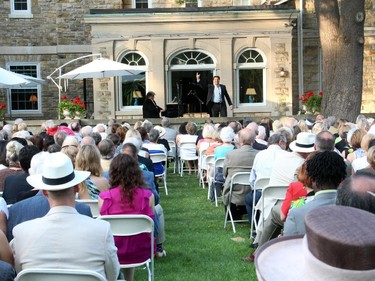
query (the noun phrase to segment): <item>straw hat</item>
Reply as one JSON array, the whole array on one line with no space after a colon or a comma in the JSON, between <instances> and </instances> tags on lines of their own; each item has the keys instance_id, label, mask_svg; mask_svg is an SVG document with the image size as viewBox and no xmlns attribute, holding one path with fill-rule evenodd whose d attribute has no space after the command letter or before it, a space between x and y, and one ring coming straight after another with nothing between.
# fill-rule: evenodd
<instances>
[{"instance_id":1,"label":"straw hat","mask_svg":"<svg viewBox=\"0 0 375 281\"><path fill-rule=\"evenodd\" d=\"M255 256L255 263L258 279L270 281L277 280L299 281L303 280L307 281L316 280L345 281L359 280L364 281L374 280L375 274L375 215L366 211L350 207L333 205L322 207L309 212L305 217L306 235L288 236L272 240L260 247Z\"/></svg>"},{"instance_id":2,"label":"straw hat","mask_svg":"<svg viewBox=\"0 0 375 281\"><path fill-rule=\"evenodd\" d=\"M290 143L289 148L294 152L309 153L314 151L316 149L314 148L315 142L315 135L311 133L306 132L302 132L298 134L296 140Z\"/></svg>"},{"instance_id":3,"label":"straw hat","mask_svg":"<svg viewBox=\"0 0 375 281\"><path fill-rule=\"evenodd\" d=\"M90 172L86 171L78 171L74 170L72 162L69 157L65 154L61 152L57 152L55 153L51 153L46 159L43 164L43 169L42 174L31 175L27 177L27 182L36 189L40 189L52 191L67 189L76 185L82 182L90 176Z\"/></svg>"}]
</instances>

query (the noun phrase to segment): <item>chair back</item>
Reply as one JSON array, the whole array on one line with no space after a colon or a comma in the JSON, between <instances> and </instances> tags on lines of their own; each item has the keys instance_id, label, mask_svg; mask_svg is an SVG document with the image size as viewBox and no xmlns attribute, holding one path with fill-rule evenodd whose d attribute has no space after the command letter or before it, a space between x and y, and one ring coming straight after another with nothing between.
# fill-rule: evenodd
<instances>
[{"instance_id":1,"label":"chair back","mask_svg":"<svg viewBox=\"0 0 375 281\"><path fill-rule=\"evenodd\" d=\"M231 185L241 184L242 185L250 185L249 180L250 175L250 171L245 171L241 172L238 172L233 175L232 174Z\"/></svg>"},{"instance_id":2,"label":"chair back","mask_svg":"<svg viewBox=\"0 0 375 281\"><path fill-rule=\"evenodd\" d=\"M168 141L168 142L170 149L168 152L168 157L170 157L175 158L177 154L177 149L175 141L169 140Z\"/></svg>"},{"instance_id":3,"label":"chair back","mask_svg":"<svg viewBox=\"0 0 375 281\"><path fill-rule=\"evenodd\" d=\"M196 143L191 141L181 141L179 144L179 155L180 159L185 160L197 160L198 158L199 157L195 154L191 152L195 151L196 153Z\"/></svg>"},{"instance_id":4,"label":"chair back","mask_svg":"<svg viewBox=\"0 0 375 281\"><path fill-rule=\"evenodd\" d=\"M148 280L152 281L154 277L154 221L150 217L146 215L136 214L130 215L109 215L99 216L97 219L108 221L110 223L112 232L114 236L131 236L146 233L150 233L150 258L144 261L138 263L130 264L120 264L120 268L131 268L146 265L148 270Z\"/></svg>"},{"instance_id":5,"label":"chair back","mask_svg":"<svg viewBox=\"0 0 375 281\"><path fill-rule=\"evenodd\" d=\"M269 184L270 178L257 178L254 184L254 189L257 190L262 190Z\"/></svg>"},{"instance_id":6,"label":"chair back","mask_svg":"<svg viewBox=\"0 0 375 281\"><path fill-rule=\"evenodd\" d=\"M90 199L76 199L76 202L79 202L84 204L90 207L90 208L93 218L97 218L100 215L99 210L98 204L98 200Z\"/></svg>"},{"instance_id":7,"label":"chair back","mask_svg":"<svg viewBox=\"0 0 375 281\"><path fill-rule=\"evenodd\" d=\"M161 153L150 153L150 159L151 159L153 163L159 163L163 161L167 161L167 154L165 153L159 152Z\"/></svg>"},{"instance_id":8,"label":"chair back","mask_svg":"<svg viewBox=\"0 0 375 281\"><path fill-rule=\"evenodd\" d=\"M34 268L28 268L30 269L25 269L18 273L17 278L16 276L15 281L64 281L68 280L81 281L106 281L106 278L100 274L94 271L89 270L63 269L56 269Z\"/></svg>"}]
</instances>

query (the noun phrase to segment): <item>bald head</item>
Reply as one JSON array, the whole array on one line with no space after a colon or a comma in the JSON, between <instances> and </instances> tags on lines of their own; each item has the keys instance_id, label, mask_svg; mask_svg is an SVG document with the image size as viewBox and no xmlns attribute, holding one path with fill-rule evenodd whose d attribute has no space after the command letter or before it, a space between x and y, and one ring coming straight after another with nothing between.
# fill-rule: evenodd
<instances>
[{"instance_id":1,"label":"bald head","mask_svg":"<svg viewBox=\"0 0 375 281\"><path fill-rule=\"evenodd\" d=\"M253 130L246 127L246 128L243 129L239 131L239 142L241 146L246 145L252 145L255 139L256 135L256 134Z\"/></svg>"},{"instance_id":2,"label":"bald head","mask_svg":"<svg viewBox=\"0 0 375 281\"><path fill-rule=\"evenodd\" d=\"M375 214L375 175L367 172L358 172L345 180L338 189L337 194L337 205L341 205L348 206L361 209Z\"/></svg>"}]
</instances>

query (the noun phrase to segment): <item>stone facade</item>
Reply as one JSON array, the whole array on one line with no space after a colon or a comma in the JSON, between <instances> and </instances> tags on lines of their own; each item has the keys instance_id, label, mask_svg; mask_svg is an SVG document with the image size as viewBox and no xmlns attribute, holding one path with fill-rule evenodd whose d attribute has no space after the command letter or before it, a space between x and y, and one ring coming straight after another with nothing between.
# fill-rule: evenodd
<instances>
[{"instance_id":1,"label":"stone facade","mask_svg":"<svg viewBox=\"0 0 375 281\"><path fill-rule=\"evenodd\" d=\"M127 50L142 50L152 61L149 77L152 88L161 93L168 91L166 84L167 59L179 49L192 49L209 50L217 59L217 73L221 74L233 98L235 96L236 82L233 77L234 57L245 46L253 46L251 42L256 42L255 46L266 52L268 61L267 74L268 105L250 110L254 116L279 115L298 113L299 101L297 49L297 28L286 28L279 26L288 21L289 15L294 19L298 16L299 1L291 1L280 8L286 10L280 19L271 21L267 9L275 9L275 6L263 7L255 13L262 14L264 18L241 22L247 24L247 29L240 28L244 33L238 35L238 25L230 25L224 22L216 29L207 30L207 21L213 14L207 13L205 19L196 17L193 27L191 19L184 22L170 22L171 26L181 28L178 33L186 33L181 39L177 33L175 38L170 38L166 28L163 36L146 36L157 31L152 23L147 25L148 17L139 16L139 21L134 26L129 23L122 25L123 17L133 15L121 9L131 8L132 1L126 0L95 0L90 2L66 0L54 1L40 0L32 2L31 15L11 15L10 10L11 1L3 1L0 10L0 27L3 32L0 41L0 66L5 67L7 63L20 62L34 62L39 63L41 77L46 80L40 91L40 110L36 112L14 112L11 117L21 117L31 119L48 119L57 117L58 89L52 82L46 79L56 68L77 57L94 53L100 53L105 57L116 60ZM137 109L123 111L118 106L118 86L114 77L104 79L87 79L87 92L90 112L96 119L118 118L139 118L141 111ZM320 90L320 60L318 35L312 0L304 0L303 90L316 92ZM363 98L362 109L363 113L373 113L375 106L375 62L373 58L375 51L375 0L366 0L365 51L363 79ZM198 6L217 8L243 4L243 1L223 0L200 0ZM170 0L155 0L151 8L181 8L185 6L184 1ZM72 96L78 95L82 98L83 81L70 81L65 94ZM108 14L101 16L89 14L93 9L114 10L117 17ZM249 113L249 109L237 108L232 115L236 117L246 117ZM63 70L66 72L92 60L88 58L68 66ZM0 102L8 103L6 90L0 88ZM281 66L288 71L288 77L279 77L278 72ZM230 13L227 8L222 11L218 10L215 16L224 17ZM256 21L269 22L262 28L258 26L254 32ZM163 106L166 102L166 98L160 95L157 102ZM246 10L232 13L233 18L245 14ZM252 5L260 5L261 0L251 0ZM193 18L200 13L198 8L194 8ZM117 37L117 30L122 30L122 37ZM181 11L175 11L176 17L182 16ZM222 51L231 53L230 60ZM194 31L203 35L187 34ZM100 31L100 24L107 28ZM97 16L98 22L93 20Z\"/></svg>"}]
</instances>

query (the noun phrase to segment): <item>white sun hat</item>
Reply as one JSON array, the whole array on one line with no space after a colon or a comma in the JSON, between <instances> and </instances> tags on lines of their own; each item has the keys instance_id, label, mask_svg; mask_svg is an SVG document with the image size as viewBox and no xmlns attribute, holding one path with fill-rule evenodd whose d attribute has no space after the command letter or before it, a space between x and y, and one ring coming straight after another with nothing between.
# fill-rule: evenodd
<instances>
[{"instance_id":1,"label":"white sun hat","mask_svg":"<svg viewBox=\"0 0 375 281\"><path fill-rule=\"evenodd\" d=\"M314 148L315 142L315 135L311 133L306 132L302 132L297 135L296 140L290 143L289 148L294 152L309 153L314 151L316 149Z\"/></svg>"},{"instance_id":2,"label":"white sun hat","mask_svg":"<svg viewBox=\"0 0 375 281\"><path fill-rule=\"evenodd\" d=\"M41 189L45 190L54 191L66 189L74 186L82 182L90 176L90 172L86 171L78 171L74 170L72 162L70 158L65 154L61 152L57 152L55 153L51 153L45 160L43 164L43 169L42 174L31 175L27 177L27 182L36 189Z\"/></svg>"}]
</instances>

